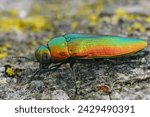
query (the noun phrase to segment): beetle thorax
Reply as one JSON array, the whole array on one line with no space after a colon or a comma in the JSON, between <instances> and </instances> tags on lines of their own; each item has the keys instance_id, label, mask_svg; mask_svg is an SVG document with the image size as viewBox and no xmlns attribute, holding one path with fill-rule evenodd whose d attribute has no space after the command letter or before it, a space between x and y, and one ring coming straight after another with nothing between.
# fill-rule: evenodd
<instances>
[{"instance_id":1,"label":"beetle thorax","mask_svg":"<svg viewBox=\"0 0 150 117\"><path fill-rule=\"evenodd\" d=\"M51 56L52 61L57 62L58 61L62 61L70 57L70 55L68 49L67 43L65 38L62 36L60 37L58 37L54 38L48 42L48 46L50 50Z\"/></svg>"}]
</instances>

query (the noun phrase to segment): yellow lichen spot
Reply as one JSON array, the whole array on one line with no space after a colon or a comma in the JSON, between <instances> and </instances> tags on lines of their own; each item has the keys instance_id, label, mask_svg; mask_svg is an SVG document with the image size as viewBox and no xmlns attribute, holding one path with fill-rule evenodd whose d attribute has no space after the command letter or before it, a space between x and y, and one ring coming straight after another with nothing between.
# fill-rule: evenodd
<instances>
[{"instance_id":1,"label":"yellow lichen spot","mask_svg":"<svg viewBox=\"0 0 150 117\"><path fill-rule=\"evenodd\" d=\"M0 59L6 58L8 56L7 49L7 45L0 45Z\"/></svg>"},{"instance_id":2,"label":"yellow lichen spot","mask_svg":"<svg viewBox=\"0 0 150 117\"><path fill-rule=\"evenodd\" d=\"M132 27L130 26L128 26L127 29L128 32L132 31Z\"/></svg>"},{"instance_id":3,"label":"yellow lichen spot","mask_svg":"<svg viewBox=\"0 0 150 117\"><path fill-rule=\"evenodd\" d=\"M8 11L9 16L11 16L16 17L18 14L19 10L17 9L12 9Z\"/></svg>"},{"instance_id":4,"label":"yellow lichen spot","mask_svg":"<svg viewBox=\"0 0 150 117\"><path fill-rule=\"evenodd\" d=\"M6 52L0 52L0 59L6 58L8 55L8 53Z\"/></svg>"},{"instance_id":5,"label":"yellow lichen spot","mask_svg":"<svg viewBox=\"0 0 150 117\"><path fill-rule=\"evenodd\" d=\"M120 8L118 8L117 10L116 8L115 15L116 15L120 17L127 15L126 14L125 10L124 10Z\"/></svg>"},{"instance_id":6,"label":"yellow lichen spot","mask_svg":"<svg viewBox=\"0 0 150 117\"><path fill-rule=\"evenodd\" d=\"M89 23L89 25L92 26L96 25L98 23L99 19L97 15L91 15L88 17Z\"/></svg>"},{"instance_id":7,"label":"yellow lichen spot","mask_svg":"<svg viewBox=\"0 0 150 117\"><path fill-rule=\"evenodd\" d=\"M7 69L6 67L5 73L10 77L12 77L16 75L15 72L15 71L12 67L8 67Z\"/></svg>"},{"instance_id":8,"label":"yellow lichen spot","mask_svg":"<svg viewBox=\"0 0 150 117\"><path fill-rule=\"evenodd\" d=\"M136 22L133 24L133 28L140 31L141 32L145 32L145 28L143 27L141 23Z\"/></svg>"},{"instance_id":9,"label":"yellow lichen spot","mask_svg":"<svg viewBox=\"0 0 150 117\"><path fill-rule=\"evenodd\" d=\"M74 21L71 23L72 30L73 29L77 28L78 24L78 22Z\"/></svg>"},{"instance_id":10,"label":"yellow lichen spot","mask_svg":"<svg viewBox=\"0 0 150 117\"><path fill-rule=\"evenodd\" d=\"M62 20L63 18L62 14L58 13L57 15L56 13L56 19L58 20Z\"/></svg>"},{"instance_id":11,"label":"yellow lichen spot","mask_svg":"<svg viewBox=\"0 0 150 117\"><path fill-rule=\"evenodd\" d=\"M142 26L140 23L136 22L136 24L135 22L133 26L135 29L139 29L143 27Z\"/></svg>"},{"instance_id":12,"label":"yellow lichen spot","mask_svg":"<svg viewBox=\"0 0 150 117\"><path fill-rule=\"evenodd\" d=\"M112 23L118 23L118 20L122 18L127 20L131 20L129 19L131 18L129 14L127 14L125 10L120 8L116 9L114 16L112 18Z\"/></svg>"},{"instance_id":13,"label":"yellow lichen spot","mask_svg":"<svg viewBox=\"0 0 150 117\"><path fill-rule=\"evenodd\" d=\"M32 26L32 30L36 32L40 30L40 29L44 29L45 25L46 27L46 22L44 18L42 17L36 17L33 19Z\"/></svg>"},{"instance_id":14,"label":"yellow lichen spot","mask_svg":"<svg viewBox=\"0 0 150 117\"><path fill-rule=\"evenodd\" d=\"M20 23L20 19L19 18L11 17L13 18L6 17L2 17L0 20L1 24L0 22L0 31L4 31L8 32L16 30L19 31L21 31Z\"/></svg>"},{"instance_id":15,"label":"yellow lichen spot","mask_svg":"<svg viewBox=\"0 0 150 117\"><path fill-rule=\"evenodd\" d=\"M38 4L36 4L34 5L32 10L34 11L32 12L36 12L36 13L41 11L42 9L40 5Z\"/></svg>"},{"instance_id":16,"label":"yellow lichen spot","mask_svg":"<svg viewBox=\"0 0 150 117\"><path fill-rule=\"evenodd\" d=\"M46 29L51 29L52 25L51 27L50 23L48 23L47 18L43 16L36 16L32 17L29 17L22 20L22 27L25 29L32 30L30 31L36 32Z\"/></svg>"},{"instance_id":17,"label":"yellow lichen spot","mask_svg":"<svg viewBox=\"0 0 150 117\"><path fill-rule=\"evenodd\" d=\"M8 49L11 48L11 44L9 43L5 43L5 47Z\"/></svg>"},{"instance_id":18,"label":"yellow lichen spot","mask_svg":"<svg viewBox=\"0 0 150 117\"><path fill-rule=\"evenodd\" d=\"M136 15L132 14L127 14L123 17L125 17L125 19L130 20L134 20L138 17Z\"/></svg>"},{"instance_id":19,"label":"yellow lichen spot","mask_svg":"<svg viewBox=\"0 0 150 117\"><path fill-rule=\"evenodd\" d=\"M16 31L20 32L25 31L30 31L37 32L45 30L51 30L53 27L48 18L48 17L43 16L39 15L35 15L26 17L25 18L21 18L18 16L16 15L18 15L18 11L16 10L12 10L8 11L8 17L7 15L5 16L0 16L0 31L3 32L9 32Z\"/></svg>"},{"instance_id":20,"label":"yellow lichen spot","mask_svg":"<svg viewBox=\"0 0 150 117\"><path fill-rule=\"evenodd\" d=\"M146 17L145 21L149 23L150 23L150 16Z\"/></svg>"},{"instance_id":21,"label":"yellow lichen spot","mask_svg":"<svg viewBox=\"0 0 150 117\"><path fill-rule=\"evenodd\" d=\"M37 44L37 42L36 41L32 41L31 44L32 46L36 46Z\"/></svg>"}]
</instances>

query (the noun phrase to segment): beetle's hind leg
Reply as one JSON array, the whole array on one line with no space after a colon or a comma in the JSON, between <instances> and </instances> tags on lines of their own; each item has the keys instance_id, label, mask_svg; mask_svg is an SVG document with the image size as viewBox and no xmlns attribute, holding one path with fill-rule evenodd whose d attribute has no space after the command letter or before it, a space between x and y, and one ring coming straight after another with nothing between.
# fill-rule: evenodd
<instances>
[{"instance_id":1,"label":"beetle's hind leg","mask_svg":"<svg viewBox=\"0 0 150 117\"><path fill-rule=\"evenodd\" d=\"M70 66L73 77L73 80L76 81L77 80L74 67L73 68L74 64L75 63L70 63Z\"/></svg>"},{"instance_id":2,"label":"beetle's hind leg","mask_svg":"<svg viewBox=\"0 0 150 117\"><path fill-rule=\"evenodd\" d=\"M76 83L77 79L75 72L74 66L74 62L70 62L70 68L72 75L72 79L74 82L75 87L75 91L73 99L75 99L76 96L78 91L78 87Z\"/></svg>"}]
</instances>

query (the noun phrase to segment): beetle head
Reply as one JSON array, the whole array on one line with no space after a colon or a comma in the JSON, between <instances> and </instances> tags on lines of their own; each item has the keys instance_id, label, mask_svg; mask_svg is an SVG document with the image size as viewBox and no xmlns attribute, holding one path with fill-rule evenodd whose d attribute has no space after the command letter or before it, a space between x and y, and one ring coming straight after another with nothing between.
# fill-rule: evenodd
<instances>
[{"instance_id":1,"label":"beetle head","mask_svg":"<svg viewBox=\"0 0 150 117\"><path fill-rule=\"evenodd\" d=\"M35 56L37 60L41 65L45 66L49 66L51 62L51 55L48 47L46 46L41 46L36 50L35 55Z\"/></svg>"}]
</instances>

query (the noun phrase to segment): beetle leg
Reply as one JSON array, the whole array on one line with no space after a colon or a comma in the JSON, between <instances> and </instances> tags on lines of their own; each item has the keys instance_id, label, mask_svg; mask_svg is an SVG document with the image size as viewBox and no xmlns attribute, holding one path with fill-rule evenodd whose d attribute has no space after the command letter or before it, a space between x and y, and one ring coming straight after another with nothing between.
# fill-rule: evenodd
<instances>
[{"instance_id":1,"label":"beetle leg","mask_svg":"<svg viewBox=\"0 0 150 117\"><path fill-rule=\"evenodd\" d=\"M50 67L45 69L41 68L39 70L39 76L44 73L46 73L52 70L55 70L59 68L63 63L59 63L59 64L51 66ZM36 71L35 75L37 73Z\"/></svg>"},{"instance_id":2,"label":"beetle leg","mask_svg":"<svg viewBox=\"0 0 150 117\"><path fill-rule=\"evenodd\" d=\"M75 82L75 94L73 98L75 98L77 94L78 88L76 82L77 80L74 68L73 69L74 62L70 62L70 67L73 78L74 84Z\"/></svg>"},{"instance_id":3,"label":"beetle leg","mask_svg":"<svg viewBox=\"0 0 150 117\"><path fill-rule=\"evenodd\" d=\"M31 75L30 79L34 79L37 74L37 72L40 76L40 71L38 70L36 70L32 76Z\"/></svg>"},{"instance_id":4,"label":"beetle leg","mask_svg":"<svg viewBox=\"0 0 150 117\"><path fill-rule=\"evenodd\" d=\"M75 71L73 67L74 63L71 62L70 65L71 71L73 75L73 78L76 82L76 78Z\"/></svg>"},{"instance_id":5,"label":"beetle leg","mask_svg":"<svg viewBox=\"0 0 150 117\"><path fill-rule=\"evenodd\" d=\"M65 64L62 62L56 65L51 66L49 69L51 70L55 70L59 68L62 64Z\"/></svg>"},{"instance_id":6,"label":"beetle leg","mask_svg":"<svg viewBox=\"0 0 150 117\"><path fill-rule=\"evenodd\" d=\"M34 72L34 74L29 78L36 79L35 75L36 77L37 73L39 78L42 73L45 67L48 67L41 64L39 64L39 69Z\"/></svg>"}]
</instances>

